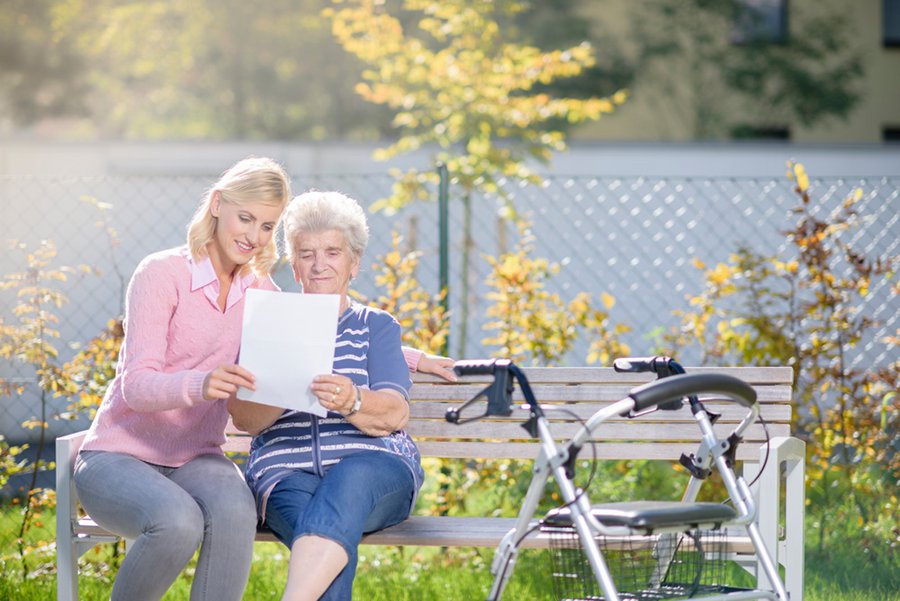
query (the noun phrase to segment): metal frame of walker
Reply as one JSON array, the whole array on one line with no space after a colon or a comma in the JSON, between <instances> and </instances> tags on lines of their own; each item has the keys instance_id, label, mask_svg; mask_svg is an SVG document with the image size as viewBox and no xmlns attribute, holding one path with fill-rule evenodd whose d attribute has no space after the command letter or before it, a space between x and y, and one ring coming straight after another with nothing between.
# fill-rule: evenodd
<instances>
[{"instance_id":1,"label":"metal frame of walker","mask_svg":"<svg viewBox=\"0 0 900 601\"><path fill-rule=\"evenodd\" d=\"M756 506L750 489L742 476L736 476L732 468L735 449L743 432L758 418L759 410L754 389L738 378L722 374L686 374L679 364L665 356L615 360L616 371L652 371L660 378L632 389L626 397L595 412L568 442L556 443L544 412L555 408L539 405L522 370L507 359L459 361L454 368L459 375L490 374L495 381L462 406L447 411L446 420L461 424L486 417L511 415L514 381L518 383L526 403L520 407L530 413L523 426L540 444L540 451L534 463L533 476L513 529L508 532L498 546L491 567L494 578L487 601L499 601L515 566L520 542L540 526L541 520L533 518L549 477L553 476L581 545L605 601L620 601L620 596L595 536L620 537L648 533L648 529L602 523L602 505L592 507L588 495L573 484L575 458L598 426L614 417L631 417L657 409L676 409L687 399L702 436L697 454L681 457L691 476L681 502L662 503L657 509L668 515L652 532L677 536L687 527L718 528L722 525L744 527L757 554L765 576L772 590L740 590L702 596L703 601L737 601L755 599L785 601L789 599L776 565L763 540L756 519ZM746 408L748 412L729 437L720 440L712 426L717 416L709 414L697 397L700 393L722 395ZM721 505L695 502L701 486L714 467L718 471L735 508L734 518L723 521L720 515L703 518L704 506ZM461 411L484 396L487 400L487 411L480 416L462 418ZM690 521L678 521L690 511ZM659 558L660 566L673 558Z\"/></svg>"}]
</instances>

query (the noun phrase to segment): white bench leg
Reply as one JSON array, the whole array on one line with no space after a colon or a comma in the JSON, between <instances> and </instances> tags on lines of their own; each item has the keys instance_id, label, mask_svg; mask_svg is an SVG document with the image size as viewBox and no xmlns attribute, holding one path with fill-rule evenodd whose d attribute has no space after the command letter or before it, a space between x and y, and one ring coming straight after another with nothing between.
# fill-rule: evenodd
<instances>
[{"instance_id":1,"label":"white bench leg","mask_svg":"<svg viewBox=\"0 0 900 601\"><path fill-rule=\"evenodd\" d=\"M72 521L75 515L75 508L73 486L71 480L71 459L72 453L70 441L64 437L56 440L56 489L57 497L56 520L57 585L57 601L78 601L78 573L77 562L79 555L74 538L72 528Z\"/></svg>"},{"instance_id":2,"label":"white bench leg","mask_svg":"<svg viewBox=\"0 0 900 601\"><path fill-rule=\"evenodd\" d=\"M785 566L785 585L792 601L802 601L804 580L805 534L805 442L795 438L790 438L792 448L785 461L786 506L785 511L785 537L782 562Z\"/></svg>"},{"instance_id":3,"label":"white bench leg","mask_svg":"<svg viewBox=\"0 0 900 601\"><path fill-rule=\"evenodd\" d=\"M61 541L58 537L57 542L57 601L77 601L78 595L77 554L74 548L74 546L71 542Z\"/></svg>"},{"instance_id":4,"label":"white bench leg","mask_svg":"<svg viewBox=\"0 0 900 601\"><path fill-rule=\"evenodd\" d=\"M766 547L776 563L785 566L785 586L792 601L802 601L803 587L804 552L805 476L805 443L794 437L776 437L771 440L768 461L754 488L758 507L758 525ZM779 525L781 514L782 465L784 470L785 498L784 522L785 534L783 544L780 539ZM760 587L770 587L762 567L758 565L756 570ZM745 476L752 476L753 464L745 464ZM759 465L765 460L766 449L761 447Z\"/></svg>"}]
</instances>

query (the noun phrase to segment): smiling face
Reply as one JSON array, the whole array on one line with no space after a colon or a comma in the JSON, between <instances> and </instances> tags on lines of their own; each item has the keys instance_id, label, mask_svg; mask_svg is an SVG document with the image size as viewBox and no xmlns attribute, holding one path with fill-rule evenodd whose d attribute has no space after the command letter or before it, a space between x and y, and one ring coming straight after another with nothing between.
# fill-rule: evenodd
<instances>
[{"instance_id":1,"label":"smiling face","mask_svg":"<svg viewBox=\"0 0 900 601\"><path fill-rule=\"evenodd\" d=\"M213 201L210 208L212 215L217 218L213 240L209 243L207 248L211 259L218 273L231 273L237 268L246 264L266 246L271 240L281 212L281 207L262 203L251 203L233 204L222 202L217 196Z\"/></svg>"},{"instance_id":2,"label":"smiling face","mask_svg":"<svg viewBox=\"0 0 900 601\"><path fill-rule=\"evenodd\" d=\"M338 294L346 297L350 282L358 274L360 261L350 249L343 233L335 228L319 232L305 233L298 235L293 245L293 254L291 261L295 278L301 284L304 293L323 294ZM342 309L346 304L346 298L342 299Z\"/></svg>"}]
</instances>

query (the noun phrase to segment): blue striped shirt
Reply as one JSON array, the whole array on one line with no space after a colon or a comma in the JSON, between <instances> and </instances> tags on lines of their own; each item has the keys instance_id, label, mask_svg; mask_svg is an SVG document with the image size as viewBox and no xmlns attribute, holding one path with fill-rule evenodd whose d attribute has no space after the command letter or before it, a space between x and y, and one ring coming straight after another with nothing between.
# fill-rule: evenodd
<instances>
[{"instance_id":1,"label":"blue striped shirt","mask_svg":"<svg viewBox=\"0 0 900 601\"><path fill-rule=\"evenodd\" d=\"M264 519L266 501L271 490L287 475L298 469L322 476L334 465L350 454L369 451L379 451L398 455L405 460L414 477L417 490L421 487L424 477L418 449L408 434L401 430L384 437L373 437L363 433L338 413L330 412L323 418L304 412L287 409L277 421L258 434L252 441L246 479L256 499L260 520ZM400 325L388 312L352 302L338 321L333 373L348 376L357 386L374 390L394 390L407 399L411 383L407 363L401 350Z\"/></svg>"}]
</instances>

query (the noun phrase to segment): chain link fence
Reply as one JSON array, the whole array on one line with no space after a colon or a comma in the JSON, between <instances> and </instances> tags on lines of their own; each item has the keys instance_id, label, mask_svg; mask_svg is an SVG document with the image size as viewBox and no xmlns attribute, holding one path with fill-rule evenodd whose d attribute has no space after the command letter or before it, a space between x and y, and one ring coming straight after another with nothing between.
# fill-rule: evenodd
<instances>
[{"instance_id":1,"label":"chain link fence","mask_svg":"<svg viewBox=\"0 0 900 601\"><path fill-rule=\"evenodd\" d=\"M787 179L551 176L540 186L505 182L502 189L521 215L531 222L536 254L562 266L548 287L567 301L583 290L595 297L605 291L617 299L610 318L633 328L624 340L636 355L654 351L653 332L678 323L671 311L688 308L686 297L702 290L702 272L693 266L694 258L713 266L741 247L779 256L790 251L784 232L795 224L791 211L798 201ZM89 265L99 272L75 276L61 286L70 301L58 310L61 361L74 355L74 344L87 342L121 311L124 290L133 268L147 253L184 243L186 223L216 175L205 177L139 176L72 177L0 177L0 220L5 238L19 240L32 249L42 240L52 240L58 249L58 265ZM450 354L471 359L491 353L481 346L488 264L482 257L513 249L517 238L515 228L498 217L503 201L496 197L473 197L472 233L475 241L469 298L462 299L460 257L464 241L461 190L450 181L449 241L451 332ZM821 216L835 210L858 187L864 192L858 227L845 232L846 241L870 257L898 256L900 178L830 178L811 181L811 192ZM423 252L418 278L425 287L437 293L440 255L437 202L417 202L392 215L369 213L371 240L356 289L369 297L376 294L372 264L390 248L392 231L402 234L405 248ZM853 360L857 368L897 360L897 350L880 342L900 329L900 302L888 284L873 288L861 311L880 322L876 333L859 346ZM0 365L0 375L27 383L24 395L0 398L0 431L11 444L28 440L34 435L20 424L36 415L38 398L32 375L16 365ZM339 189L367 204L389 195L393 181L387 174L294 174L295 188ZM25 257L3 245L0 274L23 270ZM50 420L50 437L85 427L87 422ZM582 339L563 361L570 365L583 364L590 341ZM296 290L289 268L282 264L273 276L284 290ZM468 341L459 340L461 308L465 302L469 309ZM0 292L3 319L10 320L15 298L8 292ZM53 399L51 411L64 411L67 399ZM100 210L84 199L110 204L110 210ZM687 365L697 357L679 357Z\"/></svg>"}]
</instances>

